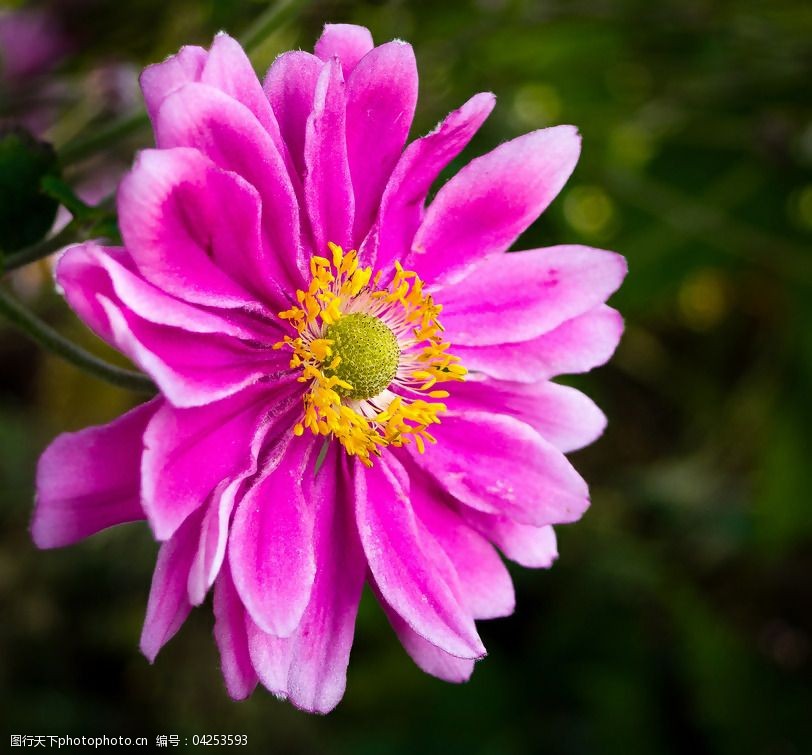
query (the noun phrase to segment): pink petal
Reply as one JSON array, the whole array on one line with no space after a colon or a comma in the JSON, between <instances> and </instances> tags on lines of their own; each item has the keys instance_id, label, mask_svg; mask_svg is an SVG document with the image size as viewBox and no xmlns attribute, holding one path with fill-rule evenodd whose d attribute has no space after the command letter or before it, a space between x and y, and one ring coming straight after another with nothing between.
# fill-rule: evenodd
<instances>
[{"instance_id":1,"label":"pink petal","mask_svg":"<svg viewBox=\"0 0 812 755\"><path fill-rule=\"evenodd\" d=\"M495 96L489 93L482 93L474 96L459 109L453 112L430 133L409 145L399 160L385 188L376 224L365 241L362 253L364 263L383 269L391 268L395 259L405 259L424 214L424 204L429 191L441 172L465 147L495 106Z\"/></svg>"},{"instance_id":2,"label":"pink petal","mask_svg":"<svg viewBox=\"0 0 812 755\"><path fill-rule=\"evenodd\" d=\"M266 385L242 392L231 398L198 408L178 409L166 403L153 417L144 436L145 448L142 465L142 503L158 540L168 539L190 513L203 505L221 481L239 473L249 462L249 439L253 437L266 418L269 405L280 395L269 392Z\"/></svg>"},{"instance_id":3,"label":"pink petal","mask_svg":"<svg viewBox=\"0 0 812 755\"><path fill-rule=\"evenodd\" d=\"M409 500L409 490L403 488L403 471L396 459L390 455L377 461L371 469L363 468L359 461L355 466L356 516L360 537L372 575L385 600L418 634L443 650L460 658L479 658L485 653L470 613L462 603L453 569L437 545L425 531L421 533Z\"/></svg>"},{"instance_id":4,"label":"pink petal","mask_svg":"<svg viewBox=\"0 0 812 755\"><path fill-rule=\"evenodd\" d=\"M229 539L229 561L236 587L252 619L262 631L284 638L290 636L296 629L308 604L316 571L313 534L316 501L305 498L302 481L306 474L311 474L317 453L316 440L310 437L298 438L289 433L274 451L272 461L267 463L262 475L245 494L236 511Z\"/></svg>"},{"instance_id":5,"label":"pink petal","mask_svg":"<svg viewBox=\"0 0 812 755\"><path fill-rule=\"evenodd\" d=\"M582 448L592 443L602 434L607 422L605 415L589 398L574 388L545 381L526 383L502 381L469 376L467 380L454 386L451 403L456 410L463 411L467 408L511 415L530 425L544 438L559 450L566 453Z\"/></svg>"},{"instance_id":6,"label":"pink petal","mask_svg":"<svg viewBox=\"0 0 812 755\"><path fill-rule=\"evenodd\" d=\"M134 409L108 424L58 436L43 453L39 461L36 480L37 494L31 529L33 539L38 548L52 548L71 544L110 526L146 518L139 501L140 479L140 462L143 445L143 435L149 421L162 402L156 399Z\"/></svg>"},{"instance_id":7,"label":"pink petal","mask_svg":"<svg viewBox=\"0 0 812 755\"><path fill-rule=\"evenodd\" d=\"M315 537L317 568L310 601L299 626L291 637L283 639L264 633L249 621L249 641L252 660L264 685L276 695L290 699L297 707L313 712L326 713L333 709L343 696L357 610L366 571L366 564L350 512L350 503L345 490L335 490L338 455L343 453L334 442L329 448L322 467L315 477L305 475L306 498L318 500Z\"/></svg>"},{"instance_id":8,"label":"pink petal","mask_svg":"<svg viewBox=\"0 0 812 755\"><path fill-rule=\"evenodd\" d=\"M214 490L202 521L200 540L197 553L189 574L189 600L194 605L200 605L204 600L207 592L214 582L224 560L233 510L239 493L243 491L243 483L257 472L260 452L264 445L273 446L283 435L288 433L301 410L301 392L295 389L277 393L273 402L263 410L263 419L257 426L248 446L246 459L238 474L233 474L221 481Z\"/></svg>"},{"instance_id":9,"label":"pink petal","mask_svg":"<svg viewBox=\"0 0 812 755\"><path fill-rule=\"evenodd\" d=\"M544 210L560 191L574 169L580 150L580 137L573 126L559 126L526 134L502 145L485 155L472 161L443 186L428 209L414 240L410 257L404 263L404 267L416 271L425 281L458 280L471 267L489 255L505 252L519 236Z\"/></svg>"},{"instance_id":10,"label":"pink petal","mask_svg":"<svg viewBox=\"0 0 812 755\"><path fill-rule=\"evenodd\" d=\"M170 294L194 303L228 308L255 305L256 295L251 293L253 261L261 248L260 218L261 206L256 190L237 176L220 170L198 150L184 148L162 150L147 150L140 153L132 170L123 180L118 191L118 202L121 231L125 245L145 278Z\"/></svg>"},{"instance_id":11,"label":"pink petal","mask_svg":"<svg viewBox=\"0 0 812 755\"><path fill-rule=\"evenodd\" d=\"M305 198L314 240L315 252L322 255L328 252L327 242L333 242L347 249L351 248L351 238L354 213L354 201L347 155L346 132L346 88L338 62L334 60L325 64L317 82L313 109L307 121L305 143Z\"/></svg>"},{"instance_id":12,"label":"pink petal","mask_svg":"<svg viewBox=\"0 0 812 755\"><path fill-rule=\"evenodd\" d=\"M346 118L347 152L355 198L354 238L359 244L372 225L378 210L385 185L403 149L412 121L417 100L418 80L415 57L411 45L400 41L393 41L376 48L363 57L347 80L347 111Z\"/></svg>"},{"instance_id":13,"label":"pink petal","mask_svg":"<svg viewBox=\"0 0 812 755\"><path fill-rule=\"evenodd\" d=\"M469 523L500 548L506 557L528 568L549 568L558 556L556 537L552 526L535 527L517 522L503 516L488 514L463 506L461 513Z\"/></svg>"},{"instance_id":14,"label":"pink petal","mask_svg":"<svg viewBox=\"0 0 812 755\"><path fill-rule=\"evenodd\" d=\"M301 51L291 51L280 55L274 62L267 73L264 85L264 89L279 125L282 137L288 149L294 167L299 177L303 179L305 175L305 134L307 121L313 109L315 89L323 64L319 59L309 53Z\"/></svg>"},{"instance_id":15,"label":"pink petal","mask_svg":"<svg viewBox=\"0 0 812 755\"><path fill-rule=\"evenodd\" d=\"M173 637L185 620L191 609L187 594L187 582L190 566L195 553L199 532L200 516L196 514L185 520L171 538L161 546L154 572L140 644L141 650L150 662L154 661L161 648Z\"/></svg>"},{"instance_id":16,"label":"pink petal","mask_svg":"<svg viewBox=\"0 0 812 755\"><path fill-rule=\"evenodd\" d=\"M59 258L56 269L57 281L80 316L87 311L86 323L95 331L109 334L109 324L96 297L101 294L112 300L118 300L121 306L131 311L140 318L151 323L173 327L192 333L222 334L244 339L274 341L280 339L279 331L269 331L256 321L246 328L246 323L182 301L170 296L144 279L135 267L127 251L118 247L103 247L94 242L86 242L69 247Z\"/></svg>"},{"instance_id":17,"label":"pink petal","mask_svg":"<svg viewBox=\"0 0 812 755\"><path fill-rule=\"evenodd\" d=\"M278 134L278 128L269 103L250 61L239 43L223 31L215 36L200 78L201 82L221 90L248 108L267 131L272 134ZM277 138L276 143L281 145L281 141Z\"/></svg>"},{"instance_id":18,"label":"pink petal","mask_svg":"<svg viewBox=\"0 0 812 755\"><path fill-rule=\"evenodd\" d=\"M623 319L617 311L605 305L599 305L588 312L564 323L555 329L531 341L480 347L454 346L454 352L469 370L482 372L492 377L509 381L536 382L560 375L586 372L605 363L614 353L623 331Z\"/></svg>"},{"instance_id":19,"label":"pink petal","mask_svg":"<svg viewBox=\"0 0 812 755\"><path fill-rule=\"evenodd\" d=\"M443 416L442 423L433 430L438 443L422 455L414 452L413 456L420 466L434 475L440 485L459 500L475 509L488 513L505 515L518 521L536 526L576 521L589 505L587 485L562 454L539 435L531 427L511 417L467 410L463 415L453 411Z\"/></svg>"},{"instance_id":20,"label":"pink petal","mask_svg":"<svg viewBox=\"0 0 812 755\"><path fill-rule=\"evenodd\" d=\"M495 256L481 262L462 280L448 287L440 295L443 306L442 322L448 339L452 342L474 346L527 341L552 330L564 322L584 313L603 303L621 284L627 269L624 258L612 252L580 246L557 246L544 249Z\"/></svg>"},{"instance_id":21,"label":"pink petal","mask_svg":"<svg viewBox=\"0 0 812 755\"><path fill-rule=\"evenodd\" d=\"M342 66L344 77L348 77L361 59L372 50L374 45L371 33L368 29L362 26L347 24L325 24L322 35L316 43L314 51L317 57L326 62L334 57L338 57Z\"/></svg>"},{"instance_id":22,"label":"pink petal","mask_svg":"<svg viewBox=\"0 0 812 755\"><path fill-rule=\"evenodd\" d=\"M144 69L140 78L140 83L143 93L148 114L153 121L162 102L169 94L184 84L194 81L199 81L208 55L207 51L200 47L194 46L183 46L176 55L171 56L161 63L151 65Z\"/></svg>"},{"instance_id":23,"label":"pink petal","mask_svg":"<svg viewBox=\"0 0 812 755\"><path fill-rule=\"evenodd\" d=\"M475 619L487 619L507 616L513 613L515 606L515 596L510 576L503 562L492 546L477 532L452 508L453 502L433 481L421 474L411 476L410 499L416 515L425 529L434 537L453 565L458 578L461 596Z\"/></svg>"},{"instance_id":24,"label":"pink petal","mask_svg":"<svg viewBox=\"0 0 812 755\"><path fill-rule=\"evenodd\" d=\"M160 109L156 123L156 141L160 148L195 147L222 169L236 173L255 188L261 201L262 226L266 243L247 248L243 252L244 262L249 264L248 274L252 282L258 283L277 309L283 307L290 290L302 287L304 281L295 266L300 245L298 202L283 158L269 136L247 108L214 88L201 84L188 84L166 99Z\"/></svg>"},{"instance_id":25,"label":"pink petal","mask_svg":"<svg viewBox=\"0 0 812 755\"><path fill-rule=\"evenodd\" d=\"M153 378L167 399L176 407L191 407L204 405L227 397L269 376L280 377L287 369L279 351L273 352L263 345L243 342L217 334L193 335L178 329L159 326L141 320L115 302L99 294L97 300L107 318L111 334L110 341Z\"/></svg>"},{"instance_id":26,"label":"pink petal","mask_svg":"<svg viewBox=\"0 0 812 755\"><path fill-rule=\"evenodd\" d=\"M256 686L258 678L251 662L246 631L246 617L244 607L234 586L230 572L227 566L218 575L214 593L213 609L215 618L214 635L220 653L222 670L227 690L232 699L241 700L250 696Z\"/></svg>"},{"instance_id":27,"label":"pink petal","mask_svg":"<svg viewBox=\"0 0 812 755\"><path fill-rule=\"evenodd\" d=\"M475 661L471 659L462 659L449 654L426 640L414 631L385 601L379 593L378 599L382 606L392 627L405 650L419 668L426 673L451 683L462 683L468 681L474 669Z\"/></svg>"}]
</instances>

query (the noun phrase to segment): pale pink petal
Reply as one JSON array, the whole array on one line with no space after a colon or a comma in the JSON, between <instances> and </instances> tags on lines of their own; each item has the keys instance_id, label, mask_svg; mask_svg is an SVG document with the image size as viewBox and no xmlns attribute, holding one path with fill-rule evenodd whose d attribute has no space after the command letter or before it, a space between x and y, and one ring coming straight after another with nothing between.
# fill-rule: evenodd
<instances>
[{"instance_id":1,"label":"pale pink petal","mask_svg":"<svg viewBox=\"0 0 812 755\"><path fill-rule=\"evenodd\" d=\"M366 27L348 24L325 24L322 35L316 43L314 51L317 57L326 62L335 57L339 57L345 78L349 76L358 63L374 46L372 35Z\"/></svg>"},{"instance_id":2,"label":"pale pink petal","mask_svg":"<svg viewBox=\"0 0 812 755\"><path fill-rule=\"evenodd\" d=\"M376 224L365 240L361 252L363 263L387 270L397 260L405 258L425 212L424 204L430 189L442 170L461 152L493 109L495 102L494 94L481 93L474 96L459 109L451 113L429 134L413 142L408 146L395 167L384 191Z\"/></svg>"},{"instance_id":3,"label":"pale pink petal","mask_svg":"<svg viewBox=\"0 0 812 755\"><path fill-rule=\"evenodd\" d=\"M536 526L576 521L589 505L587 485L562 453L546 441L530 426L510 416L471 411L460 414L450 411L432 431L438 442L424 454L413 453L413 458L436 478L439 484L460 501L480 511L508 516L518 521Z\"/></svg>"},{"instance_id":4,"label":"pale pink petal","mask_svg":"<svg viewBox=\"0 0 812 755\"><path fill-rule=\"evenodd\" d=\"M563 323L600 305L619 287L628 269L623 257L612 252L581 246L569 245L494 256L477 264L464 279L444 289L438 294L443 304L442 320L446 338L453 343L475 346L528 341L552 330Z\"/></svg>"},{"instance_id":5,"label":"pale pink petal","mask_svg":"<svg viewBox=\"0 0 812 755\"><path fill-rule=\"evenodd\" d=\"M236 587L252 619L263 631L279 637L289 637L297 628L309 601L316 569L314 547L314 522L316 501L304 497L303 477L312 472L318 450L317 441L310 436L298 438L289 433L273 452L273 459L265 464L265 468L243 497L236 510L229 539L229 562Z\"/></svg>"},{"instance_id":6,"label":"pale pink petal","mask_svg":"<svg viewBox=\"0 0 812 755\"><path fill-rule=\"evenodd\" d=\"M280 699L287 699L288 691L288 676L290 671L294 649L294 644L292 638L280 638L262 631L253 621L247 611L245 615L249 651L252 664L262 685Z\"/></svg>"},{"instance_id":7,"label":"pale pink petal","mask_svg":"<svg viewBox=\"0 0 812 755\"><path fill-rule=\"evenodd\" d=\"M404 267L416 271L425 281L456 280L464 276L468 269L489 255L505 252L518 237L543 211L559 192L574 169L580 150L580 137L573 126L558 126L527 134L501 145L489 153L472 161L443 186L429 207L413 242L412 253L404 262Z\"/></svg>"},{"instance_id":8,"label":"pale pink petal","mask_svg":"<svg viewBox=\"0 0 812 755\"><path fill-rule=\"evenodd\" d=\"M271 66L265 78L264 89L277 119L282 137L287 146L294 168L303 181L305 174L305 136L307 120L313 109L316 84L324 64L317 57L302 51L292 51L280 55Z\"/></svg>"},{"instance_id":9,"label":"pale pink petal","mask_svg":"<svg viewBox=\"0 0 812 755\"><path fill-rule=\"evenodd\" d=\"M148 423L162 402L156 399L135 408L107 425L87 428L74 433L65 433L57 437L43 453L38 463L36 481L37 494L31 529L33 539L38 548L52 548L71 544L113 525L145 519L140 503L140 462L143 445L143 435Z\"/></svg>"},{"instance_id":10,"label":"pale pink petal","mask_svg":"<svg viewBox=\"0 0 812 755\"><path fill-rule=\"evenodd\" d=\"M409 500L409 490L403 488L403 470L392 456L378 459L372 468L366 469L358 461L354 469L357 524L361 540L372 575L386 602L420 635L450 654L463 658L479 658L485 653L469 611L462 603L453 569L440 549L425 531L421 533Z\"/></svg>"},{"instance_id":11,"label":"pale pink petal","mask_svg":"<svg viewBox=\"0 0 812 755\"><path fill-rule=\"evenodd\" d=\"M567 453L584 447L592 443L602 434L607 422L605 416L592 400L574 388L545 381L526 383L495 380L482 377L470 376L465 382L454 385L452 389L453 405L456 410L463 411L468 407L475 411L485 411L512 415L535 428L539 434L561 451Z\"/></svg>"},{"instance_id":12,"label":"pale pink petal","mask_svg":"<svg viewBox=\"0 0 812 755\"><path fill-rule=\"evenodd\" d=\"M185 148L162 150L146 150L140 153L132 170L123 180L118 191L119 220L124 241L138 268L147 280L171 294L194 303L222 307L256 306L256 295L250 292L253 283L251 255L261 248L260 216L261 204L255 189L237 176L219 169L199 151Z\"/></svg>"},{"instance_id":13,"label":"pale pink petal","mask_svg":"<svg viewBox=\"0 0 812 755\"><path fill-rule=\"evenodd\" d=\"M417 100L418 80L415 57L411 45L401 41L393 41L376 48L363 57L347 79L347 109L346 118L347 152L355 199L354 239L358 245L371 228L379 207L384 188L402 151L411 126Z\"/></svg>"},{"instance_id":14,"label":"pale pink petal","mask_svg":"<svg viewBox=\"0 0 812 755\"><path fill-rule=\"evenodd\" d=\"M213 608L215 619L214 634L221 658L221 667L227 690L232 699L241 700L250 696L257 684L258 678L251 661L247 637L245 609L234 587L230 571L226 565L218 576L214 592Z\"/></svg>"},{"instance_id":15,"label":"pale pink petal","mask_svg":"<svg viewBox=\"0 0 812 755\"><path fill-rule=\"evenodd\" d=\"M617 311L605 305L600 305L588 312L564 323L555 329L531 341L480 347L454 346L454 352L469 370L480 372L495 378L511 381L530 382L542 381L555 376L587 372L607 362L616 349L623 331L623 319Z\"/></svg>"},{"instance_id":16,"label":"pale pink petal","mask_svg":"<svg viewBox=\"0 0 812 755\"><path fill-rule=\"evenodd\" d=\"M510 576L504 564L494 548L453 509L454 502L429 478L419 473L411 476L410 499L416 515L425 529L432 535L452 563L457 575L462 598L475 619L488 619L507 616L513 613L515 606L515 596Z\"/></svg>"},{"instance_id":17,"label":"pale pink petal","mask_svg":"<svg viewBox=\"0 0 812 755\"><path fill-rule=\"evenodd\" d=\"M351 244L354 210L354 201L347 155L346 130L346 88L339 63L333 60L324 65L316 86L313 109L307 121L305 143L305 200L312 230L316 254L323 255L328 252L327 242L333 242L347 249L351 248Z\"/></svg>"},{"instance_id":18,"label":"pale pink petal","mask_svg":"<svg viewBox=\"0 0 812 755\"><path fill-rule=\"evenodd\" d=\"M178 409L166 404L155 414L144 436L145 448L142 464L142 503L158 540L167 539L188 516L193 511L203 505L221 481L239 473L249 463L250 441L262 424L273 401L285 395L277 389L269 391L266 385L242 392L231 398L198 408Z\"/></svg>"},{"instance_id":19,"label":"pale pink petal","mask_svg":"<svg viewBox=\"0 0 812 755\"><path fill-rule=\"evenodd\" d=\"M552 526L535 527L517 522L503 516L488 514L463 506L459 512L468 522L499 547L506 557L528 568L549 568L558 557L556 536Z\"/></svg>"},{"instance_id":20,"label":"pale pink petal","mask_svg":"<svg viewBox=\"0 0 812 755\"><path fill-rule=\"evenodd\" d=\"M140 81L149 118L153 121L163 100L172 92L184 84L194 81L199 81L208 55L207 51L200 47L194 46L183 46L176 55L171 56L162 62L148 66L141 74Z\"/></svg>"},{"instance_id":21,"label":"pale pink petal","mask_svg":"<svg viewBox=\"0 0 812 755\"><path fill-rule=\"evenodd\" d=\"M141 652L153 663L159 651L174 635L184 622L191 609L187 593L187 583L189 570L196 550L199 533L200 518L199 514L192 514L177 530L171 538L161 546L154 572L140 644Z\"/></svg>"},{"instance_id":22,"label":"pale pink petal","mask_svg":"<svg viewBox=\"0 0 812 755\"><path fill-rule=\"evenodd\" d=\"M392 627L405 650L419 668L426 673L451 683L462 683L468 681L474 669L475 661L471 659L463 659L449 654L426 640L414 631L386 602L378 592L378 599L383 608Z\"/></svg>"},{"instance_id":23,"label":"pale pink petal","mask_svg":"<svg viewBox=\"0 0 812 755\"><path fill-rule=\"evenodd\" d=\"M283 308L290 290L303 287L303 280L296 266L300 243L298 201L282 156L268 134L245 106L212 87L202 84L188 84L166 99L161 107L156 120L156 142L160 148L192 147L200 151L220 168L236 173L255 188L260 198L263 235L265 242L244 250L242 264L247 266L246 275L261 288L277 309Z\"/></svg>"}]
</instances>

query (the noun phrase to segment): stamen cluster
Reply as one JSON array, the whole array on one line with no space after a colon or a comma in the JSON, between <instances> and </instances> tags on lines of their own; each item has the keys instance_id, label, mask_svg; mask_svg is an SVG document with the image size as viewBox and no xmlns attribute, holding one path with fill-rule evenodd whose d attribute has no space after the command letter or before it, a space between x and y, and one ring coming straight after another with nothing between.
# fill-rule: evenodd
<instances>
[{"instance_id":1,"label":"stamen cluster","mask_svg":"<svg viewBox=\"0 0 812 755\"><path fill-rule=\"evenodd\" d=\"M349 454L357 456L368 466L372 466L371 456L380 455L381 447L401 446L413 440L419 452L425 451L425 442L436 442L427 427L438 422L447 405L435 400L448 397L448 391L433 389L437 383L463 380L467 371L448 350L450 345L444 338L438 317L442 309L424 289L423 280L397 263L390 284L381 287L383 273L359 266L357 251L344 252L340 246L330 243L332 260L316 255L310 261L312 279L307 291L297 290L298 305L278 314L295 328L296 336L287 336L273 348L291 348L290 367L302 370L298 380L311 385L304 397L304 414L293 430L301 436L307 428L315 435L336 436ZM342 331L350 342L353 335L381 338L380 374L391 373L389 340L379 327L369 328L369 316L377 319L394 336L398 352L397 368L389 385L376 385L374 379L362 390L359 365L352 365L353 351L329 336ZM381 390L375 395L367 396L370 384ZM365 365L364 381L376 370ZM353 375L357 376L358 387L352 383Z\"/></svg>"}]
</instances>

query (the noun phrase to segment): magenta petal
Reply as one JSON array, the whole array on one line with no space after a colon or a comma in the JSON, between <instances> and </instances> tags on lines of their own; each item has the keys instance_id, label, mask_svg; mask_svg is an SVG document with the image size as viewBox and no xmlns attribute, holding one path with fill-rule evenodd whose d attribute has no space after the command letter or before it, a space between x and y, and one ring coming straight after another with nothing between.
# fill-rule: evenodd
<instances>
[{"instance_id":1,"label":"magenta petal","mask_svg":"<svg viewBox=\"0 0 812 755\"><path fill-rule=\"evenodd\" d=\"M471 659L463 659L449 654L426 640L418 634L379 596L379 600L393 629L405 650L419 668L426 673L451 683L462 683L468 681L474 669L475 661Z\"/></svg>"},{"instance_id":2,"label":"magenta petal","mask_svg":"<svg viewBox=\"0 0 812 755\"><path fill-rule=\"evenodd\" d=\"M249 462L249 446L247 440L253 437L265 419L269 404L275 397L264 385L254 389L244 391L231 398L198 408L178 409L166 404L155 414L144 436L145 448L142 464L142 503L156 536L160 541L170 537L191 512L203 505L220 482L240 472Z\"/></svg>"},{"instance_id":3,"label":"magenta petal","mask_svg":"<svg viewBox=\"0 0 812 755\"><path fill-rule=\"evenodd\" d=\"M316 570L313 537L315 509L319 501L305 498L302 480L306 474L311 474L317 452L316 441L310 437L298 439L291 434L281 440L279 448L272 451L274 460L246 493L236 510L229 539L229 562L236 587L252 619L263 631L282 638L290 636L296 629L308 604Z\"/></svg>"},{"instance_id":4,"label":"magenta petal","mask_svg":"<svg viewBox=\"0 0 812 755\"><path fill-rule=\"evenodd\" d=\"M561 375L586 372L605 363L614 353L623 331L623 319L617 311L605 305L600 305L588 312L564 323L555 329L531 341L480 347L455 346L454 353L458 355L469 370L481 372L498 379L511 381L534 382Z\"/></svg>"},{"instance_id":5,"label":"magenta petal","mask_svg":"<svg viewBox=\"0 0 812 755\"><path fill-rule=\"evenodd\" d=\"M132 170L122 181L118 194L119 218L123 239L137 266L147 280L171 294L194 303L222 307L256 307L256 296L249 293L251 265L245 265L245 256L260 248L260 202L255 190L237 176L220 170L199 151L185 148L162 150L147 150L140 153Z\"/></svg>"},{"instance_id":6,"label":"magenta petal","mask_svg":"<svg viewBox=\"0 0 812 755\"><path fill-rule=\"evenodd\" d=\"M338 57L342 66L344 77L348 77L361 59L372 50L374 45L372 35L366 27L348 24L325 24L322 35L316 43L314 51L316 56L323 61L327 61L334 57Z\"/></svg>"},{"instance_id":7,"label":"magenta petal","mask_svg":"<svg viewBox=\"0 0 812 755\"><path fill-rule=\"evenodd\" d=\"M195 147L221 168L238 174L256 189L261 200L262 227L267 246L260 243L244 248L242 264L249 263L245 275L247 285L256 280L280 309L285 303L285 295L290 289L302 286L302 280L296 269L296 261L299 250L299 216L297 198L282 156L268 134L246 107L212 87L201 84L188 84L166 99L159 112L156 124L156 141L161 148Z\"/></svg>"},{"instance_id":8,"label":"magenta petal","mask_svg":"<svg viewBox=\"0 0 812 755\"><path fill-rule=\"evenodd\" d=\"M362 252L363 262L385 270L397 259L403 259L407 255L414 235L423 218L425 201L431 187L441 172L464 148L493 109L495 102L494 94L482 93L474 96L459 109L451 113L432 132L410 144L397 163L384 191L376 224L365 241Z\"/></svg>"},{"instance_id":9,"label":"magenta petal","mask_svg":"<svg viewBox=\"0 0 812 755\"><path fill-rule=\"evenodd\" d=\"M183 46L177 54L170 57L161 63L151 65L144 69L140 78L140 82L149 116L153 121L163 100L172 92L184 84L200 79L208 54L205 49L195 46Z\"/></svg>"},{"instance_id":10,"label":"magenta petal","mask_svg":"<svg viewBox=\"0 0 812 755\"><path fill-rule=\"evenodd\" d=\"M455 280L463 276L466 270L491 254L505 252L518 237L543 211L559 192L574 169L580 150L580 137L573 126L558 126L527 134L501 145L489 153L472 161L442 187L430 206L413 242L412 253L404 262L404 267L415 271L426 281Z\"/></svg>"},{"instance_id":11,"label":"magenta petal","mask_svg":"<svg viewBox=\"0 0 812 755\"><path fill-rule=\"evenodd\" d=\"M506 557L528 568L549 568L558 556L556 536L552 526L535 527L517 522L503 516L488 514L465 507L460 512L468 522L499 547Z\"/></svg>"},{"instance_id":12,"label":"magenta petal","mask_svg":"<svg viewBox=\"0 0 812 755\"><path fill-rule=\"evenodd\" d=\"M71 544L110 526L146 518L140 504L140 462L143 446L143 436L148 423L162 402L156 399L134 409L108 424L58 436L43 453L38 463L36 480L37 494L31 529L33 539L38 548L52 548Z\"/></svg>"},{"instance_id":13,"label":"magenta petal","mask_svg":"<svg viewBox=\"0 0 812 755\"><path fill-rule=\"evenodd\" d=\"M92 241L69 247L59 258L56 269L56 278L74 309L93 330L110 341L109 323L97 299L100 294L111 300L119 300L121 306L130 310L140 318L154 324L177 328L192 333L221 334L249 340L268 340L278 338L277 332L270 334L257 323L250 323L256 327L246 327L245 323L176 299L145 280L134 266L126 250L114 247L103 247Z\"/></svg>"},{"instance_id":14,"label":"magenta petal","mask_svg":"<svg viewBox=\"0 0 812 755\"><path fill-rule=\"evenodd\" d=\"M371 573L386 602L420 635L446 652L461 658L479 658L485 653L470 613L462 604L455 573L444 555L426 531L421 533L409 500L409 490L403 488L403 471L395 458L381 457L371 469L363 468L359 462L355 464L356 517L361 540Z\"/></svg>"},{"instance_id":15,"label":"magenta petal","mask_svg":"<svg viewBox=\"0 0 812 755\"><path fill-rule=\"evenodd\" d=\"M200 517L196 514L187 519L169 540L161 546L154 572L140 644L142 653L153 663L161 648L173 637L185 620L192 608L187 595L187 582L190 566L195 553L199 531Z\"/></svg>"},{"instance_id":16,"label":"magenta petal","mask_svg":"<svg viewBox=\"0 0 812 755\"><path fill-rule=\"evenodd\" d=\"M323 64L317 57L302 51L292 51L280 55L271 66L265 78L264 89L269 100L280 128L281 135L288 149L292 162L299 177L303 180L305 173L305 139L306 125L313 108L315 89Z\"/></svg>"},{"instance_id":17,"label":"magenta petal","mask_svg":"<svg viewBox=\"0 0 812 755\"><path fill-rule=\"evenodd\" d=\"M260 452L264 444L272 445L284 434L289 432L301 405L300 391L290 382L284 392L276 392L273 399L264 407L252 437L244 439L247 453L238 473L229 475L217 485L207 506L202 522L199 546L189 574L189 598L193 605L201 604L219 572L224 560L234 506L246 480L257 472Z\"/></svg>"},{"instance_id":18,"label":"magenta petal","mask_svg":"<svg viewBox=\"0 0 812 755\"><path fill-rule=\"evenodd\" d=\"M566 453L589 445L601 435L606 425L606 417L593 401L576 389L545 381L527 383L502 381L485 378L477 380L470 377L464 382L453 387L453 404L456 410L464 411L464 407L498 413L510 414L532 426L544 438L561 451Z\"/></svg>"},{"instance_id":19,"label":"magenta petal","mask_svg":"<svg viewBox=\"0 0 812 755\"><path fill-rule=\"evenodd\" d=\"M106 315L111 333L110 341L153 378L169 401L177 407L191 407L203 405L228 397L270 375L277 376L287 371L278 351L274 352L260 344L244 343L219 334L193 335L177 329L158 326L141 320L104 296L98 295L98 302Z\"/></svg>"},{"instance_id":20,"label":"magenta petal","mask_svg":"<svg viewBox=\"0 0 812 755\"><path fill-rule=\"evenodd\" d=\"M450 411L433 431L438 443L423 455L414 453L415 461L435 477L439 484L460 501L480 511L508 516L518 521L536 526L576 521L589 506L587 485L565 457L528 425L512 417L468 410L463 415Z\"/></svg>"},{"instance_id":21,"label":"magenta petal","mask_svg":"<svg viewBox=\"0 0 812 755\"><path fill-rule=\"evenodd\" d=\"M248 108L267 131L272 134L278 134L278 128L269 103L251 63L241 45L227 34L220 32L215 36L200 78L201 82L221 90ZM277 136L276 143L282 145Z\"/></svg>"},{"instance_id":22,"label":"magenta petal","mask_svg":"<svg viewBox=\"0 0 812 755\"><path fill-rule=\"evenodd\" d=\"M306 204L313 234L316 254L324 255L328 251L327 242L333 242L347 249L353 247L351 242L354 212L354 200L347 155L346 130L346 88L338 61L332 60L324 65L316 86L313 109L306 126L305 149L306 174L304 187Z\"/></svg>"},{"instance_id":23,"label":"magenta petal","mask_svg":"<svg viewBox=\"0 0 812 755\"><path fill-rule=\"evenodd\" d=\"M423 525L431 534L449 558L457 574L461 596L475 619L489 619L511 615L515 608L515 594L510 576L504 564L494 548L457 513L449 506L454 503L427 478L421 479L422 475L414 475L411 480L410 497L415 513Z\"/></svg>"},{"instance_id":24,"label":"magenta petal","mask_svg":"<svg viewBox=\"0 0 812 755\"><path fill-rule=\"evenodd\" d=\"M411 126L417 99L418 81L415 57L411 45L400 41L393 41L375 48L362 59L347 80L347 111L346 118L347 152L355 199L354 238L359 244L372 225L379 207L384 188L402 151Z\"/></svg>"},{"instance_id":25,"label":"magenta petal","mask_svg":"<svg viewBox=\"0 0 812 755\"><path fill-rule=\"evenodd\" d=\"M311 482L306 475L306 498L319 501L315 537L317 571L309 604L296 633L287 641L292 647L286 690L290 701L299 708L312 712L327 713L337 705L343 695L346 684L346 674L354 633L357 610L366 573L366 563L351 514L351 502L345 488L335 489L338 456L344 453L332 443L320 471Z\"/></svg>"},{"instance_id":26,"label":"magenta petal","mask_svg":"<svg viewBox=\"0 0 812 755\"><path fill-rule=\"evenodd\" d=\"M214 593L213 609L215 618L214 635L220 654L222 672L228 692L232 699L241 700L250 696L257 684L258 678L251 661L247 637L245 609L233 584L230 572L227 566L218 575Z\"/></svg>"},{"instance_id":27,"label":"magenta petal","mask_svg":"<svg viewBox=\"0 0 812 755\"><path fill-rule=\"evenodd\" d=\"M447 338L454 344L477 345L527 341L552 330L564 322L584 313L603 303L621 284L627 269L624 258L612 252L581 246L569 245L495 256L481 262L462 280L442 291L443 313L442 321Z\"/></svg>"}]
</instances>

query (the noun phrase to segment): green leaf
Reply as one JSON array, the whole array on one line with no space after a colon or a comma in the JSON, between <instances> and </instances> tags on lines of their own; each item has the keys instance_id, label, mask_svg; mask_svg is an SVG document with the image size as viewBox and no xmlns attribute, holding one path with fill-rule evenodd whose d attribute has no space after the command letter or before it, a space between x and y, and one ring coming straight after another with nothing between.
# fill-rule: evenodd
<instances>
[{"instance_id":1,"label":"green leaf","mask_svg":"<svg viewBox=\"0 0 812 755\"><path fill-rule=\"evenodd\" d=\"M0 251L10 252L33 244L43 239L53 225L59 202L42 191L41 184L45 177L60 175L57 157L51 145L38 141L21 127L0 128Z\"/></svg>"}]
</instances>

